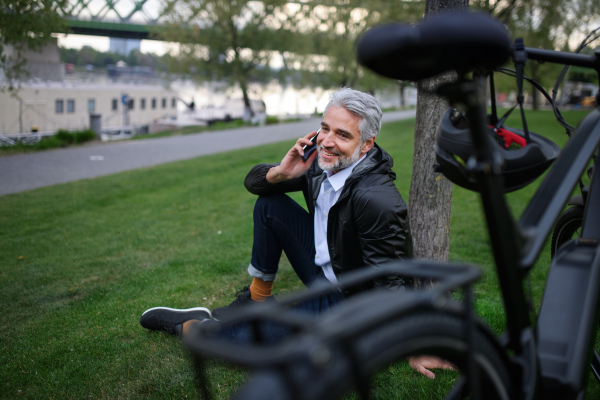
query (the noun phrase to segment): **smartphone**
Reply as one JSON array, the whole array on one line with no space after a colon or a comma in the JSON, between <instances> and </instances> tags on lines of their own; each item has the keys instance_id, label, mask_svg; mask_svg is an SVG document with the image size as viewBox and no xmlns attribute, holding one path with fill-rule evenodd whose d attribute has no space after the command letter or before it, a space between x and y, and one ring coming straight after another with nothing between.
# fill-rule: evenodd
<instances>
[{"instance_id":1,"label":"smartphone","mask_svg":"<svg viewBox=\"0 0 600 400\"><path fill-rule=\"evenodd\" d=\"M311 143L310 145L306 145L303 147L304 153L303 157L302 155L301 157L304 162L308 161L307 160L316 149L317 143L316 145L317 138L320 132L320 128L315 135L310 139Z\"/></svg>"}]
</instances>

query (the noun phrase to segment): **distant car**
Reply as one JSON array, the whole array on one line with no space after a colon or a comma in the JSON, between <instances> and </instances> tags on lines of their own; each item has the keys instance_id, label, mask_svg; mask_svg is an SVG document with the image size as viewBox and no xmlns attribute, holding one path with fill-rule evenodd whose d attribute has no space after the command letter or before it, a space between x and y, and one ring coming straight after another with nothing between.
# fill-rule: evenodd
<instances>
[{"instance_id":1,"label":"distant car","mask_svg":"<svg viewBox=\"0 0 600 400\"><path fill-rule=\"evenodd\" d=\"M219 121L229 121L244 118L245 108L243 99L227 99L223 107L205 106L197 109L196 114L197 119L212 123ZM255 115L258 114L266 114L266 106L263 100L250 100L250 106Z\"/></svg>"}]
</instances>

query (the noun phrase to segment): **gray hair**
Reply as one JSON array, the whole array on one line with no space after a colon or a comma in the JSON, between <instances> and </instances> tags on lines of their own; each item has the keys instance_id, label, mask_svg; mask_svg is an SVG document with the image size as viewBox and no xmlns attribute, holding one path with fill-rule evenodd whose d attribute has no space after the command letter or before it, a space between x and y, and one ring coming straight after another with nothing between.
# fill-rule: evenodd
<instances>
[{"instance_id":1,"label":"gray hair","mask_svg":"<svg viewBox=\"0 0 600 400\"><path fill-rule=\"evenodd\" d=\"M331 94L329 102L325 108L324 115L331 106L344 108L352 114L360 118L358 126L362 143L377 136L381 128L382 111L374 97L369 94L365 93L345 87Z\"/></svg>"}]
</instances>

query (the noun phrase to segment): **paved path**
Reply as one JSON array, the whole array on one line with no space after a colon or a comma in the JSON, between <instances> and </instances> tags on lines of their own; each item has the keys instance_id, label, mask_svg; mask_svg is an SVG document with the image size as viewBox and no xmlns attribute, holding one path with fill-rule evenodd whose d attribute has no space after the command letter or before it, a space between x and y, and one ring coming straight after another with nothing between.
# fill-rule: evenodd
<instances>
[{"instance_id":1,"label":"paved path","mask_svg":"<svg viewBox=\"0 0 600 400\"><path fill-rule=\"evenodd\" d=\"M19 192L60 183L107 175L129 170L233 150L293 139L303 136L312 130L316 130L320 122L320 118L312 118L301 122L259 127L253 127L168 137L107 143L0 157L0 195ZM416 115L414 110L390 112L384 114L383 122L412 118Z\"/></svg>"}]
</instances>

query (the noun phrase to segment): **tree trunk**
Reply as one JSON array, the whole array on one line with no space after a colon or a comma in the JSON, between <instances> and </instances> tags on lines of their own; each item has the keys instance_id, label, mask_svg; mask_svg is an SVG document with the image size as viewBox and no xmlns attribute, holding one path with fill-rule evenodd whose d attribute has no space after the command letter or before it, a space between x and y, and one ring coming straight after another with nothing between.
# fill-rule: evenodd
<instances>
[{"instance_id":1,"label":"tree trunk","mask_svg":"<svg viewBox=\"0 0 600 400\"><path fill-rule=\"evenodd\" d=\"M243 99L244 104L245 108L243 120L247 122L251 121L254 116L254 112L252 109L250 101L248 94L248 88L245 82L240 82L240 87L242 91Z\"/></svg>"},{"instance_id":2,"label":"tree trunk","mask_svg":"<svg viewBox=\"0 0 600 400\"><path fill-rule=\"evenodd\" d=\"M416 84L418 89L412 176L409 198L409 215L414 244L414 258L442 261L448 261L449 247L450 219L453 184L439 173L434 172L435 156L433 148L437 126L443 114L448 107L447 103L433 92L440 83L455 79L455 73L447 73L436 77L423 80ZM468 9L468 0L426 0L425 19L443 12Z\"/></svg>"},{"instance_id":3,"label":"tree trunk","mask_svg":"<svg viewBox=\"0 0 600 400\"><path fill-rule=\"evenodd\" d=\"M400 81L399 84L400 103L400 107L403 108L405 107L404 88L405 90L406 84L402 81Z\"/></svg>"}]
</instances>

